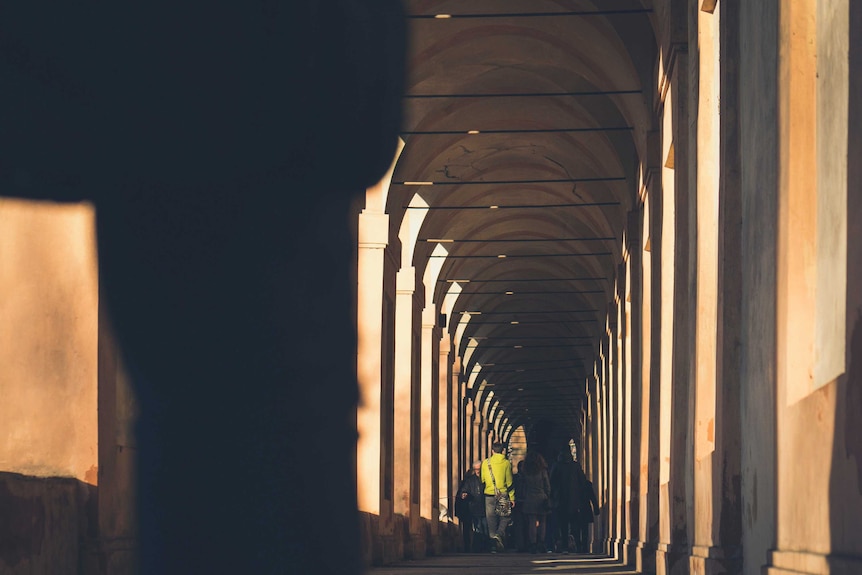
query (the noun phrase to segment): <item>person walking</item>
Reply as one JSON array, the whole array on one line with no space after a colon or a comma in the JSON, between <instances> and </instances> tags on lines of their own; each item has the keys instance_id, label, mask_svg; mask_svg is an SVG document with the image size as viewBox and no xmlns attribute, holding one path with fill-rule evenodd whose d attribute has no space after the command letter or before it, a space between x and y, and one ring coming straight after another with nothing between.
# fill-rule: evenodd
<instances>
[{"instance_id":1,"label":"person walking","mask_svg":"<svg viewBox=\"0 0 862 575\"><path fill-rule=\"evenodd\" d=\"M522 506L518 504L512 511L511 531L514 539L513 544L514 549L519 553L527 551L526 536L526 528L525 519L522 510ZM522 485L524 477L523 470L524 460L519 460L516 466L516 471L513 477L513 484L514 492L519 494L523 493L523 489Z\"/></svg>"},{"instance_id":2,"label":"person walking","mask_svg":"<svg viewBox=\"0 0 862 575\"><path fill-rule=\"evenodd\" d=\"M496 512L496 493L507 493L514 507L515 495L513 487L513 477L511 464L503 454L504 445L500 442L493 442L492 447L492 456L483 461L481 472L481 477L484 487L485 511L492 553L505 550L505 533L511 518L510 516L498 516Z\"/></svg>"},{"instance_id":3,"label":"person walking","mask_svg":"<svg viewBox=\"0 0 862 575\"><path fill-rule=\"evenodd\" d=\"M519 506L526 525L526 533L528 548L531 553L545 552L545 541L546 519L550 509L550 502L551 488L545 460L539 452L528 452L524 461L523 470L519 475L523 474L523 478L520 483Z\"/></svg>"},{"instance_id":4,"label":"person walking","mask_svg":"<svg viewBox=\"0 0 862 575\"><path fill-rule=\"evenodd\" d=\"M464 551L473 553L486 551L487 547L488 530L485 509L484 488L480 478L482 462L476 460L463 479L459 487L455 503L456 514L459 518L462 527L463 547Z\"/></svg>"},{"instance_id":5,"label":"person walking","mask_svg":"<svg viewBox=\"0 0 862 575\"><path fill-rule=\"evenodd\" d=\"M575 548L578 553L588 553L590 544L589 527L594 521L594 516L600 515L600 509L592 482L585 475L579 463L575 463L580 486L578 493L579 495L579 505L576 523L575 538Z\"/></svg>"},{"instance_id":6,"label":"person walking","mask_svg":"<svg viewBox=\"0 0 862 575\"><path fill-rule=\"evenodd\" d=\"M574 537L577 526L577 519L580 500L578 493L578 481L575 463L572 458L570 452L567 448L559 452L556 464L550 478L552 506L556 517L557 531L556 551L566 553L576 551Z\"/></svg>"}]
</instances>

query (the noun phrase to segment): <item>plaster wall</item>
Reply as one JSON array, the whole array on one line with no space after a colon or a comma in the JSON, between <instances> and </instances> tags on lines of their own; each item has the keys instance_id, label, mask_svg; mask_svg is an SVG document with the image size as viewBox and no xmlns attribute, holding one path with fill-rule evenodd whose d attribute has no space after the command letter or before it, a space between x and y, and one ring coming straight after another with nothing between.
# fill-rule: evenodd
<instances>
[{"instance_id":1,"label":"plaster wall","mask_svg":"<svg viewBox=\"0 0 862 575\"><path fill-rule=\"evenodd\" d=\"M15 575L78 573L84 566L83 543L89 530L96 530L96 487L99 480L97 440L98 294L93 211L88 205L63 205L0 199L0 328L0 521L0 572Z\"/></svg>"},{"instance_id":2,"label":"plaster wall","mask_svg":"<svg viewBox=\"0 0 862 575\"><path fill-rule=\"evenodd\" d=\"M824 206L820 196L846 197L846 229L833 212L816 213L816 257L809 271L817 286L817 314L814 321L821 323L831 315L820 313L823 290L837 292L831 299L840 299L838 308L846 304L847 316L817 331L816 356L805 358L814 365L814 385L818 375L817 360L841 366L843 374L808 393L792 379L808 375L788 373L786 381L779 380L777 405L779 489L777 503L778 520L776 550L771 554L769 574L798 573L856 573L862 569L862 483L861 450L862 424L857 416L862 410L862 284L862 225L852 216L862 210L862 122L851 104L845 132L834 128L835 118L847 113L847 101L857 101L862 94L860 43L851 32L862 26L862 8L837 0L822 0L816 4L817 54L817 209ZM842 245L823 255L823 234L822 228L828 233L840 232ZM835 272L834 252L841 256L846 248L839 273Z\"/></svg>"},{"instance_id":3,"label":"plaster wall","mask_svg":"<svg viewBox=\"0 0 862 575\"><path fill-rule=\"evenodd\" d=\"M98 483L97 418L97 386L98 294L93 209L87 205L61 205L4 199L0 203L0 314L0 446L0 470L41 477L58 476L69 477L94 485Z\"/></svg>"}]
</instances>

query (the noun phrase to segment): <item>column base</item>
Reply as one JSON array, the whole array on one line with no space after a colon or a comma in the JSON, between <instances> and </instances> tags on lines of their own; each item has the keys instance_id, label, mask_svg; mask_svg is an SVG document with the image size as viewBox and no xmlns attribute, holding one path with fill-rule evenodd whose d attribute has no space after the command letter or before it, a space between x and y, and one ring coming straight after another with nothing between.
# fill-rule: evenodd
<instances>
[{"instance_id":1,"label":"column base","mask_svg":"<svg viewBox=\"0 0 862 575\"><path fill-rule=\"evenodd\" d=\"M427 526L424 519L422 519L418 529L409 533L405 542L405 559L410 559L417 560L425 558L428 553Z\"/></svg>"},{"instance_id":2,"label":"column base","mask_svg":"<svg viewBox=\"0 0 862 575\"><path fill-rule=\"evenodd\" d=\"M656 572L656 544L639 542L636 549L635 566L637 570L645 575L654 575Z\"/></svg>"},{"instance_id":3,"label":"column base","mask_svg":"<svg viewBox=\"0 0 862 575\"><path fill-rule=\"evenodd\" d=\"M394 534L384 534L379 537L380 552L379 555L379 563L375 561L375 564L385 565L403 559L403 543L400 538L396 538Z\"/></svg>"},{"instance_id":4,"label":"column base","mask_svg":"<svg viewBox=\"0 0 862 575\"><path fill-rule=\"evenodd\" d=\"M118 538L104 538L94 541L91 551L84 559L88 567L100 569L100 573L110 574L121 573L133 573L137 564L137 540L132 537L122 537Z\"/></svg>"},{"instance_id":5,"label":"column base","mask_svg":"<svg viewBox=\"0 0 862 575\"><path fill-rule=\"evenodd\" d=\"M629 541L625 539L614 539L612 542L611 549L613 553L613 557L615 558L624 564L628 564L629 554Z\"/></svg>"},{"instance_id":6,"label":"column base","mask_svg":"<svg viewBox=\"0 0 862 575\"><path fill-rule=\"evenodd\" d=\"M763 570L765 575L847 575L862 573L862 557L844 556L840 557L813 553L785 551L771 551L769 561Z\"/></svg>"},{"instance_id":7,"label":"column base","mask_svg":"<svg viewBox=\"0 0 862 575\"><path fill-rule=\"evenodd\" d=\"M612 558L616 559L620 559L622 556L622 541L615 538L608 538L605 542L604 549L605 554Z\"/></svg>"},{"instance_id":8,"label":"column base","mask_svg":"<svg viewBox=\"0 0 862 575\"><path fill-rule=\"evenodd\" d=\"M657 546L656 553L656 571L657 575L689 575L689 551L688 547L680 545L670 545L661 543Z\"/></svg>"},{"instance_id":9,"label":"column base","mask_svg":"<svg viewBox=\"0 0 862 575\"><path fill-rule=\"evenodd\" d=\"M639 542L627 539L623 541L621 550L622 552L621 557L625 566L635 566L637 561L637 553Z\"/></svg>"},{"instance_id":10,"label":"column base","mask_svg":"<svg viewBox=\"0 0 862 575\"><path fill-rule=\"evenodd\" d=\"M741 548L735 546L721 547L716 547L694 546L690 557L690 565L691 575L715 575L734 574L741 573L742 565L742 559Z\"/></svg>"}]
</instances>

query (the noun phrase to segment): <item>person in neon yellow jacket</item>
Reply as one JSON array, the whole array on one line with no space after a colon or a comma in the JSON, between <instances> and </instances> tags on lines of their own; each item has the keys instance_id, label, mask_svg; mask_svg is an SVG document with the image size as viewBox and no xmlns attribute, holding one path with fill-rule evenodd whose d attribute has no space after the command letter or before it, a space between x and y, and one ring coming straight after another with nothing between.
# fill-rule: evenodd
<instances>
[{"instance_id":1,"label":"person in neon yellow jacket","mask_svg":"<svg viewBox=\"0 0 862 575\"><path fill-rule=\"evenodd\" d=\"M484 486L485 508L489 534L491 541L491 552L501 551L505 548L504 541L506 529L512 517L498 517L495 512L495 485L502 492L507 492L514 505L515 495L513 488L513 476L511 464L503 454L504 447L501 442L492 443L492 456L482 461L481 479Z\"/></svg>"}]
</instances>

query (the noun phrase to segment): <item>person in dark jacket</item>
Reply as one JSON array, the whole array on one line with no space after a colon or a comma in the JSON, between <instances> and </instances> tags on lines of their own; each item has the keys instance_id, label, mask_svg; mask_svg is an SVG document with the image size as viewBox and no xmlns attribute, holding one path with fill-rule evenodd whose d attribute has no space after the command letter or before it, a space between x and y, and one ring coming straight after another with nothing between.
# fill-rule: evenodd
<instances>
[{"instance_id":1,"label":"person in dark jacket","mask_svg":"<svg viewBox=\"0 0 862 575\"><path fill-rule=\"evenodd\" d=\"M512 531L514 548L518 552L523 552L527 550L526 541L525 519L522 511L521 506L515 506L512 511L512 521L510 527ZM517 472L513 476L513 489L516 494L522 493L523 486L522 485L524 476L523 473L524 459L517 463L516 468Z\"/></svg>"},{"instance_id":2,"label":"person in dark jacket","mask_svg":"<svg viewBox=\"0 0 862 575\"><path fill-rule=\"evenodd\" d=\"M483 552L487 549L488 534L483 487L480 477L481 471L481 461L475 461L471 470L466 474L459 487L455 504L456 514L459 518L462 528L463 546L464 552Z\"/></svg>"},{"instance_id":3,"label":"person in dark jacket","mask_svg":"<svg viewBox=\"0 0 862 575\"><path fill-rule=\"evenodd\" d=\"M556 551L564 553L575 552L574 535L576 528L580 499L578 487L578 480L576 467L568 448L560 451L558 458L550 479L552 507L556 517L557 532Z\"/></svg>"},{"instance_id":4,"label":"person in dark jacket","mask_svg":"<svg viewBox=\"0 0 862 575\"><path fill-rule=\"evenodd\" d=\"M533 451L527 453L523 466L523 471L518 475L523 475L520 484L519 498L521 511L526 527L526 534L529 552L533 553L545 551L544 545L546 525L546 518L550 510L550 502L551 488L545 460L540 453Z\"/></svg>"},{"instance_id":5,"label":"person in dark jacket","mask_svg":"<svg viewBox=\"0 0 862 575\"><path fill-rule=\"evenodd\" d=\"M594 516L600 515L600 510L599 506L592 482L585 475L579 463L575 463L580 485L579 494L579 507L576 521L575 538L575 548L578 553L588 553L590 541L589 538L589 526L594 522Z\"/></svg>"}]
</instances>

